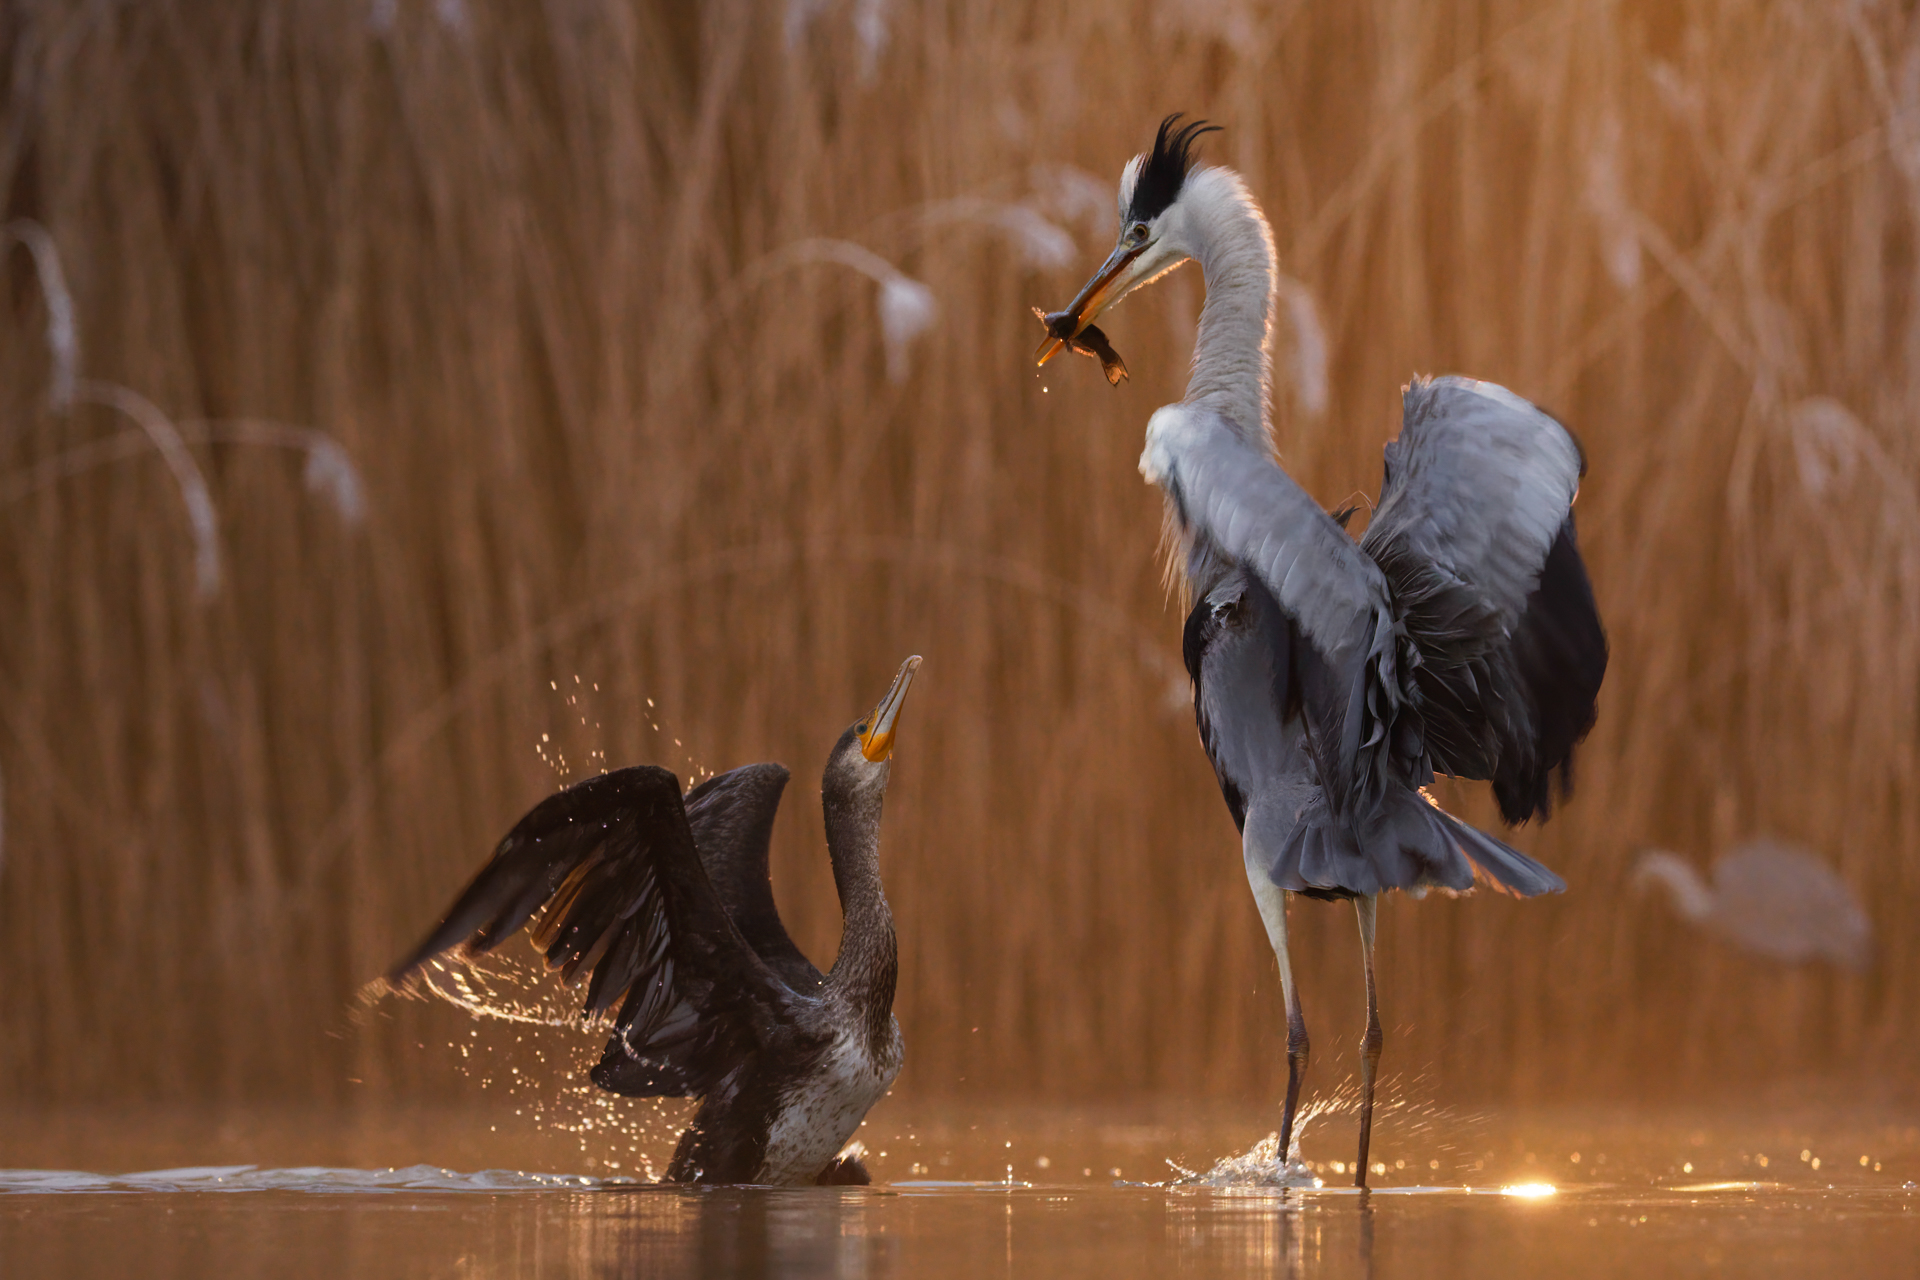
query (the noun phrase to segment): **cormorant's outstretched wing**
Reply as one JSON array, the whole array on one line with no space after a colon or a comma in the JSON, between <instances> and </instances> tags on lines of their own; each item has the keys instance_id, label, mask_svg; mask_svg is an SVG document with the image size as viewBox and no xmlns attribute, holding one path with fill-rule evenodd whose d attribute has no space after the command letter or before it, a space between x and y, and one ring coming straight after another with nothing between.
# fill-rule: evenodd
<instances>
[{"instance_id":1,"label":"cormorant's outstretched wing","mask_svg":"<svg viewBox=\"0 0 1920 1280\"><path fill-rule=\"evenodd\" d=\"M1585 465L1578 445L1562 425L1530 403L1494 384L1449 377L1416 380L1405 389L1402 433L1387 446L1381 501L1360 545L1383 570L1399 617L1420 657L1411 675L1419 691L1421 735L1434 770L1492 782L1504 816L1511 823L1549 814L1553 771L1565 778L1574 746L1591 727L1609 651L1576 540L1572 505Z\"/></svg>"},{"instance_id":2,"label":"cormorant's outstretched wing","mask_svg":"<svg viewBox=\"0 0 1920 1280\"><path fill-rule=\"evenodd\" d=\"M1389 731L1397 722L1401 699L1391 605L1385 577L1342 528L1271 457L1216 410L1177 403L1157 410L1150 422L1140 470L1170 496L1197 558L1218 555L1252 573L1305 641L1294 654L1299 696L1313 727L1312 743L1316 767L1334 808L1370 811L1380 804L1388 775ZM1192 580L1218 577L1197 563L1188 567Z\"/></svg>"},{"instance_id":3,"label":"cormorant's outstretched wing","mask_svg":"<svg viewBox=\"0 0 1920 1280\"><path fill-rule=\"evenodd\" d=\"M461 946L468 955L489 952L541 912L534 939L566 981L591 971L582 1013L601 1016L620 1002L614 1039L594 1079L620 1093L680 1096L704 1093L747 1049L791 1030L793 993L774 975L733 925L699 858L675 775L657 766L638 766L596 776L548 797L519 821L435 931L389 974L389 983L402 984L432 957Z\"/></svg>"},{"instance_id":4,"label":"cormorant's outstretched wing","mask_svg":"<svg viewBox=\"0 0 1920 1280\"><path fill-rule=\"evenodd\" d=\"M790 771L775 762L744 766L710 778L686 794L685 803L687 817L703 863L727 913L750 946L787 985L804 994L824 983L824 977L792 940L778 914L771 891L769 857L772 828Z\"/></svg>"}]
</instances>

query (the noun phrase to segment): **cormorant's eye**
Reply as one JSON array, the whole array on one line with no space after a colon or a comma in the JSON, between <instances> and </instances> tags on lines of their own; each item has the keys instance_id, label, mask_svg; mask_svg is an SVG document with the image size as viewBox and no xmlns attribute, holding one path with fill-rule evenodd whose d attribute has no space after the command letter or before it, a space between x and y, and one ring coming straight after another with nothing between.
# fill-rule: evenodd
<instances>
[{"instance_id":1,"label":"cormorant's eye","mask_svg":"<svg viewBox=\"0 0 1920 1280\"><path fill-rule=\"evenodd\" d=\"M864 736L868 731L868 724L862 721L856 728L856 734Z\"/></svg>"}]
</instances>

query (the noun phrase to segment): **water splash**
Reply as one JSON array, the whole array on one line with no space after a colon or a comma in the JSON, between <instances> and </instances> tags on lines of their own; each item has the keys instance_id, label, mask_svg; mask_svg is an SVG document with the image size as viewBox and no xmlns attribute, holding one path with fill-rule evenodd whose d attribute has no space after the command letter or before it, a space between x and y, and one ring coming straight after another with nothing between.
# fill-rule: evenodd
<instances>
[{"instance_id":1,"label":"water splash","mask_svg":"<svg viewBox=\"0 0 1920 1280\"><path fill-rule=\"evenodd\" d=\"M1304 1105L1297 1111L1290 1149L1282 1159L1278 1132L1271 1133L1244 1153L1220 1158L1204 1173L1186 1169L1170 1160L1168 1164L1175 1174L1167 1185L1216 1188L1319 1188L1323 1184L1301 1157L1301 1140L1308 1127L1317 1117L1342 1109L1338 1101L1319 1101Z\"/></svg>"},{"instance_id":2,"label":"water splash","mask_svg":"<svg viewBox=\"0 0 1920 1280\"><path fill-rule=\"evenodd\" d=\"M485 967L475 962L451 963L434 960L421 972L414 990L436 998L478 1017L539 1026L575 1028L581 1024L581 1016L556 1002L550 991L530 990L519 976Z\"/></svg>"},{"instance_id":3,"label":"water splash","mask_svg":"<svg viewBox=\"0 0 1920 1280\"><path fill-rule=\"evenodd\" d=\"M656 1154L678 1138L692 1107L679 1099L631 1099L604 1093L591 1083L588 1070L601 1054L609 1030L607 1018L585 1019L577 1008L578 992L553 980L536 953L522 961L497 952L461 960L435 959L403 988L396 989L379 979L362 989L362 1015L390 994L444 1002L468 1014L475 1021L465 1037L446 1042L459 1056L459 1069L488 1091L503 1090L515 1103L510 1113L489 1109L488 1121L574 1134L589 1167L630 1174L640 1181L657 1181ZM510 1042L481 1034L481 1024L490 1022L520 1027L554 1028L554 1032L516 1032Z\"/></svg>"}]
</instances>

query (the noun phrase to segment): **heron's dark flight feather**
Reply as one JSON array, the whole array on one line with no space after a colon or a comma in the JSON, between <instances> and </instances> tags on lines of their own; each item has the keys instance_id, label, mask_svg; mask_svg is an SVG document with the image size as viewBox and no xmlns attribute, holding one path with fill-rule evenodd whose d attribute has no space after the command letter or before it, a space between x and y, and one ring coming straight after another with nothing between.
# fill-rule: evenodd
<instances>
[{"instance_id":1,"label":"heron's dark flight feather","mask_svg":"<svg viewBox=\"0 0 1920 1280\"><path fill-rule=\"evenodd\" d=\"M1418 735L1432 770L1493 783L1508 822L1549 814L1556 771L1564 789L1574 746L1590 728L1607 659L1606 639L1573 534L1571 507L1585 463L1579 445L1558 421L1503 388L1458 378L1417 379L1407 388L1401 435L1389 444L1380 504L1360 545L1384 573L1414 654L1411 667Z\"/></svg>"},{"instance_id":2,"label":"heron's dark flight feather","mask_svg":"<svg viewBox=\"0 0 1920 1280\"><path fill-rule=\"evenodd\" d=\"M1573 515L1570 511L1550 550L1539 581L1513 633L1512 646L1520 682L1532 711L1533 747L1512 769L1502 768L1493 773L1494 790L1504 817L1511 823L1550 816L1554 787L1548 785L1557 772L1562 797L1571 791L1574 747L1587 735L1597 718L1597 695L1609 660L1609 649L1584 564L1578 553Z\"/></svg>"}]
</instances>

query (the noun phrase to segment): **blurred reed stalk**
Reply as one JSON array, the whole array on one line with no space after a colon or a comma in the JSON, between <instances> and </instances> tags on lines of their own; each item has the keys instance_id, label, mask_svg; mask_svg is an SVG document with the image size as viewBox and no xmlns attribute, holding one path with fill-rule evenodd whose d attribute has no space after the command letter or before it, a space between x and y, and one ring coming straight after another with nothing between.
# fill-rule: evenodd
<instances>
[{"instance_id":1,"label":"blurred reed stalk","mask_svg":"<svg viewBox=\"0 0 1920 1280\"><path fill-rule=\"evenodd\" d=\"M348 1000L429 923L511 820L571 770L654 759L686 772L775 757L799 774L776 844L776 886L804 947L827 961L839 928L812 785L827 747L910 651L928 659L901 735L884 855L901 931L911 1090L1081 1097L1144 1090L1273 1097L1284 1069L1274 975L1179 684L1178 618L1157 584L1157 500L1134 472L1145 416L1180 390L1200 282L1154 292L1113 318L1135 380L1112 392L1087 364L1034 372L1032 303L1058 307L1107 247L1112 179L1165 111L1184 108L1226 125L1208 153L1243 170L1275 221L1284 267L1278 424L1285 464L1329 504L1375 487L1401 384L1415 371L1464 371L1503 382L1564 416L1592 459L1578 515L1615 655L1573 803L1518 841L1567 875L1565 898L1389 904L1381 930L1388 1069L1455 1097L1539 1098L1729 1087L1913 1051L1920 941L1901 925L1920 888L1915 746L1920 670L1920 309L1920 37L1899 5L1248 3L504 3L476 0L96 6L73 0L0 15L0 219L15 229L0 321L0 773L7 779L0 939L0 1096L301 1096L459 1088L417 1043L456 1015L413 1005L350 1027ZM1761 830L1811 845L1862 892L1886 941L1869 978L1763 970L1690 934L1625 884L1641 844L1714 852ZM1362 1008L1349 913L1304 905L1296 944L1325 1087L1350 1058ZM1446 795L1490 823L1477 788Z\"/></svg>"}]
</instances>

